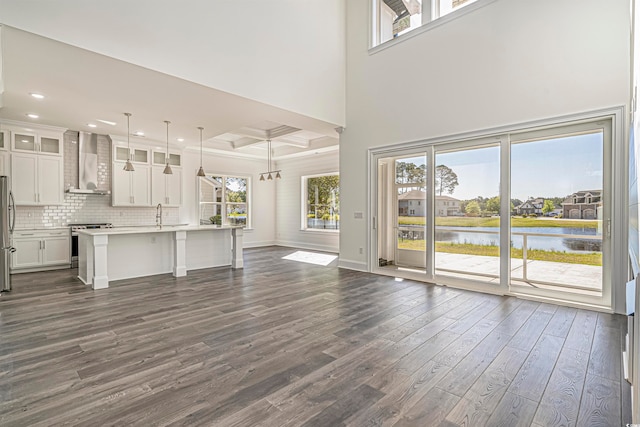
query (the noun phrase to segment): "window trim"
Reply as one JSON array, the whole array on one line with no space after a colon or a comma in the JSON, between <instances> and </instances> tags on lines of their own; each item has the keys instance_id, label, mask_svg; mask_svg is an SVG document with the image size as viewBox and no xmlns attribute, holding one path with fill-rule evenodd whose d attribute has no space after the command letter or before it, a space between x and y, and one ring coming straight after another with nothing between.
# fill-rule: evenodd
<instances>
[{"instance_id":1,"label":"window trim","mask_svg":"<svg viewBox=\"0 0 640 427\"><path fill-rule=\"evenodd\" d=\"M232 226L234 225L229 223L227 215L227 204L235 205L240 203L230 202L226 202L226 178L238 178L246 180L246 202L243 203L246 205L247 219L245 225L241 227L246 230L252 229L252 205L251 201L252 195L252 183L251 176L235 174L215 173L206 172L206 177L221 177L224 181L222 197L220 202L202 202L200 199L202 177L198 177L197 186L197 195L196 200L198 212L198 223L202 225L202 205L216 205L221 206L222 216L221 226Z\"/></svg>"},{"instance_id":2,"label":"window trim","mask_svg":"<svg viewBox=\"0 0 640 427\"><path fill-rule=\"evenodd\" d=\"M379 38L379 9L378 5L381 0L370 0L369 15L369 47L368 51L369 55L375 54L399 43L401 43L423 33L460 18L465 15L490 4L497 0L478 0L466 6L461 7L444 16L435 19L428 22L424 22L427 13L430 17L432 13L431 2L426 0L423 6L423 23L420 27L379 44L376 44ZM424 10L425 5L429 5L428 10Z\"/></svg>"},{"instance_id":3,"label":"window trim","mask_svg":"<svg viewBox=\"0 0 640 427\"><path fill-rule=\"evenodd\" d=\"M321 173L301 176L301 200L300 221L301 231L307 232L330 233L339 233L340 231L339 224L337 229L330 229L308 228L307 225L307 199L308 195L307 190L307 182L309 178L314 178L326 176L336 176L340 177L340 173L336 171ZM340 212L340 206L338 203L338 212Z\"/></svg>"}]
</instances>

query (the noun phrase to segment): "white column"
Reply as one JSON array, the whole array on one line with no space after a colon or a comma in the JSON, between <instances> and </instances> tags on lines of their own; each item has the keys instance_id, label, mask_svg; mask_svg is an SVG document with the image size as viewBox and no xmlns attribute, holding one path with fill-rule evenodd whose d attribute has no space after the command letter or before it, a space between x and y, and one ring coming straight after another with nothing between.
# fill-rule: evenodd
<instances>
[{"instance_id":1,"label":"white column","mask_svg":"<svg viewBox=\"0 0 640 427\"><path fill-rule=\"evenodd\" d=\"M92 238L83 234L79 234L78 239L78 253L79 257L78 268L78 278L86 285L91 285L93 277L93 247Z\"/></svg>"},{"instance_id":2,"label":"white column","mask_svg":"<svg viewBox=\"0 0 640 427\"><path fill-rule=\"evenodd\" d=\"M187 231L176 231L174 234L174 251L173 274L174 277L182 277L187 275L186 258L186 241Z\"/></svg>"},{"instance_id":3,"label":"white column","mask_svg":"<svg viewBox=\"0 0 640 427\"><path fill-rule=\"evenodd\" d=\"M93 252L92 256L93 260L93 283L92 287L94 290L108 288L109 281L108 276L108 235L97 235L92 236L93 244Z\"/></svg>"},{"instance_id":4,"label":"white column","mask_svg":"<svg viewBox=\"0 0 640 427\"><path fill-rule=\"evenodd\" d=\"M243 228L234 228L231 230L232 244L232 269L243 269Z\"/></svg>"}]
</instances>

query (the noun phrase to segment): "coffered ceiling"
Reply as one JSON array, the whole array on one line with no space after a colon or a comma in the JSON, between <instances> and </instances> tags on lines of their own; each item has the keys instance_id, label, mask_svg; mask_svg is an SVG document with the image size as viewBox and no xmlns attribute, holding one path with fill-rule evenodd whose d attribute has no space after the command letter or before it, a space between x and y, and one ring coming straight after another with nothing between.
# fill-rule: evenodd
<instances>
[{"instance_id":1,"label":"coffered ceiling","mask_svg":"<svg viewBox=\"0 0 640 427\"><path fill-rule=\"evenodd\" d=\"M204 151L253 158L264 158L266 151L266 140L271 139L275 159L299 156L338 149L337 125L191 82L3 25L2 30L2 74L4 85L1 101L0 119L63 127L74 130L119 136L125 140L127 131L124 112L131 112L131 133L142 132L144 137L134 136L130 140L166 144L166 127L164 120L170 120L169 137L170 146L199 150L199 126L203 127ZM30 93L44 94L44 99L33 98ZM28 118L27 114L37 114L37 119Z\"/></svg>"}]
</instances>

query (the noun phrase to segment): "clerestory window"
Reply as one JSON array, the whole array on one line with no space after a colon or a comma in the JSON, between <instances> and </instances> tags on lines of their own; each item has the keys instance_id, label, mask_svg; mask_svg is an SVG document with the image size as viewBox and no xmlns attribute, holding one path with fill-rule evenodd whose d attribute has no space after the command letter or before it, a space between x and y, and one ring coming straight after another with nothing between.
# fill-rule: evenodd
<instances>
[{"instance_id":1,"label":"clerestory window","mask_svg":"<svg viewBox=\"0 0 640 427\"><path fill-rule=\"evenodd\" d=\"M372 47L380 45L426 25L474 3L488 3L494 0L372 0Z\"/></svg>"}]
</instances>

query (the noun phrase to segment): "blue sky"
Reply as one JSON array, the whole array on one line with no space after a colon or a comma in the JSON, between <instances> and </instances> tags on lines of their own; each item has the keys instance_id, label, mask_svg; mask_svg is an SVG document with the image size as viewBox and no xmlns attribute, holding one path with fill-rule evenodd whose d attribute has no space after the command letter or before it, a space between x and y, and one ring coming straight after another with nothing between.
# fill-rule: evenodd
<instances>
[{"instance_id":1,"label":"blue sky","mask_svg":"<svg viewBox=\"0 0 640 427\"><path fill-rule=\"evenodd\" d=\"M601 133L581 135L513 144L511 150L512 197L523 201L530 197L563 197L577 191L602 189L603 142ZM499 147L495 146L469 150L436 154L436 165L444 164L449 167L457 174L459 185L450 196L463 200L474 198L477 196L492 197L499 195ZM412 161L418 165L424 163L424 158L416 157L405 161Z\"/></svg>"}]
</instances>

